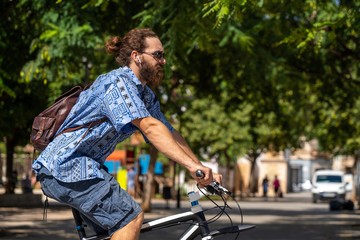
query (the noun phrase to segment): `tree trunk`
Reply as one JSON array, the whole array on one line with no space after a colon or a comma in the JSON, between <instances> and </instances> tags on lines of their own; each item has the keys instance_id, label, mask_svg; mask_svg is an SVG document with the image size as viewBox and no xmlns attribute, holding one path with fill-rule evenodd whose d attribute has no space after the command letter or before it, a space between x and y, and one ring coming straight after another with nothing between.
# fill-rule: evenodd
<instances>
[{"instance_id":1,"label":"tree trunk","mask_svg":"<svg viewBox=\"0 0 360 240\"><path fill-rule=\"evenodd\" d=\"M13 159L15 147L14 139L7 137L6 140L6 174L7 184L5 184L5 193L8 194L14 194L15 192L15 188L17 180L17 175L14 174L13 167Z\"/></svg>"},{"instance_id":2,"label":"tree trunk","mask_svg":"<svg viewBox=\"0 0 360 240\"><path fill-rule=\"evenodd\" d=\"M2 183L3 175L3 170L2 172L3 166L3 161L1 149L0 150L0 183Z\"/></svg>"},{"instance_id":3,"label":"tree trunk","mask_svg":"<svg viewBox=\"0 0 360 240\"><path fill-rule=\"evenodd\" d=\"M253 151L253 153L249 154L249 159L251 163L250 177L249 182L248 190L250 191L249 193L253 196L255 196L255 194L258 190L258 177L255 173L256 163L257 158L261 155L255 152L257 151Z\"/></svg>"},{"instance_id":4,"label":"tree trunk","mask_svg":"<svg viewBox=\"0 0 360 240\"><path fill-rule=\"evenodd\" d=\"M154 168L158 155L158 150L152 145L150 145L150 161L149 168L147 174L146 182L144 188L144 192L142 198L142 210L145 212L151 212L151 200L153 195L154 189Z\"/></svg>"}]
</instances>

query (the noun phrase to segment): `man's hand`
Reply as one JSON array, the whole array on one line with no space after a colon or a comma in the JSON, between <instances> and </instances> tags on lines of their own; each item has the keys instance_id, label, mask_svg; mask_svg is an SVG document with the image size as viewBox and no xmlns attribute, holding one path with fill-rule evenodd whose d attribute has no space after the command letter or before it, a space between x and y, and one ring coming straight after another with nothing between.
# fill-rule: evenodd
<instances>
[{"instance_id":1,"label":"man's hand","mask_svg":"<svg viewBox=\"0 0 360 240\"><path fill-rule=\"evenodd\" d=\"M210 184L213 180L213 176L212 171L211 169L202 165L197 165L192 169L190 171L191 175L197 182L201 187L203 187ZM197 176L196 173L197 170L199 170L203 172L204 174L204 176L202 177Z\"/></svg>"},{"instance_id":2,"label":"man's hand","mask_svg":"<svg viewBox=\"0 0 360 240\"><path fill-rule=\"evenodd\" d=\"M217 182L221 185L222 185L222 175L217 173L213 173L213 180Z\"/></svg>"},{"instance_id":3,"label":"man's hand","mask_svg":"<svg viewBox=\"0 0 360 240\"><path fill-rule=\"evenodd\" d=\"M207 167L200 165L199 167L198 165L194 173L192 170L191 173L192 177L195 179L200 186L200 187L204 187L215 181L221 184L222 180L222 176L221 174L213 173L211 169ZM204 174L204 178L196 176L196 170L197 170L201 170Z\"/></svg>"}]
</instances>

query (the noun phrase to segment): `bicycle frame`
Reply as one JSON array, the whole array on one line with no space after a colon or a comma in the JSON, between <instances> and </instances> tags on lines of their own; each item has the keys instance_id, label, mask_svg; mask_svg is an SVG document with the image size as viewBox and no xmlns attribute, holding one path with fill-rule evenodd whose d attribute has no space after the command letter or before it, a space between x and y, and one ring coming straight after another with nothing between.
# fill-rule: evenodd
<instances>
[{"instance_id":1,"label":"bicycle frame","mask_svg":"<svg viewBox=\"0 0 360 240\"><path fill-rule=\"evenodd\" d=\"M243 224L219 229L212 231L209 230L208 224L204 217L203 212L195 213L190 211L182 213L162 218L147 222L142 225L141 232L142 233L162 228L183 224L190 221L189 227L185 231L179 238L179 240L192 240L200 235L202 240L214 239L215 236L222 235L230 233L236 233L254 228L256 225L243 225Z\"/></svg>"},{"instance_id":2,"label":"bicycle frame","mask_svg":"<svg viewBox=\"0 0 360 240\"><path fill-rule=\"evenodd\" d=\"M217 236L232 233L237 233L254 228L256 225L246 225L242 224L238 225L234 225L232 224L228 227L223 228L210 231L208 223L205 217L204 212L199 202L200 196L199 192L192 192L187 193L191 204L191 211L189 211L169 216L146 222L143 223L140 233L143 233L163 228L171 227L177 225L184 224L188 224L189 226L183 233L178 240L192 240L201 235L201 240L210 240ZM75 209L72 209L75 222L79 237L80 240L107 240L111 237L102 235L98 235L87 237L85 231L84 224L79 212ZM213 190L222 192L226 192L231 193L224 188L215 184L214 187L211 191Z\"/></svg>"},{"instance_id":3,"label":"bicycle frame","mask_svg":"<svg viewBox=\"0 0 360 240\"><path fill-rule=\"evenodd\" d=\"M145 233L151 231L176 225L187 223L190 225L179 238L179 240L192 240L201 235L201 240L208 240L213 239L217 236L232 233L236 233L244 231L255 228L255 225L247 225L241 224L223 228L212 231L209 230L208 223L204 220L203 216L203 212L195 213L190 211L181 213L166 217L161 218L143 223L141 230L141 233ZM82 220L78 211L72 208L74 217L76 224L76 228L78 232L80 240L107 240L111 238L106 235L96 235L87 237L85 231Z\"/></svg>"}]
</instances>

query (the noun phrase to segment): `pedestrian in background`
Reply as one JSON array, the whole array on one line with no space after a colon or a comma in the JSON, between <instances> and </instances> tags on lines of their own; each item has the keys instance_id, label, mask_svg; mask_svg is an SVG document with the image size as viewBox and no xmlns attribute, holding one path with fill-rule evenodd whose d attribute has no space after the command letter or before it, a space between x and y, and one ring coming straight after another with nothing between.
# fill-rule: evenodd
<instances>
[{"instance_id":1,"label":"pedestrian in background","mask_svg":"<svg viewBox=\"0 0 360 240\"><path fill-rule=\"evenodd\" d=\"M127 173L127 190L131 197L135 198L135 182L137 174L133 167L129 167Z\"/></svg>"},{"instance_id":2,"label":"pedestrian in background","mask_svg":"<svg viewBox=\"0 0 360 240\"><path fill-rule=\"evenodd\" d=\"M263 194L263 196L266 200L267 198L268 191L269 181L267 175L266 174L262 182Z\"/></svg>"},{"instance_id":3,"label":"pedestrian in background","mask_svg":"<svg viewBox=\"0 0 360 240\"><path fill-rule=\"evenodd\" d=\"M281 186L280 187L280 182L277 175L275 175L275 180L274 178L273 184L275 195L275 199L279 198L277 197L282 197Z\"/></svg>"}]
</instances>

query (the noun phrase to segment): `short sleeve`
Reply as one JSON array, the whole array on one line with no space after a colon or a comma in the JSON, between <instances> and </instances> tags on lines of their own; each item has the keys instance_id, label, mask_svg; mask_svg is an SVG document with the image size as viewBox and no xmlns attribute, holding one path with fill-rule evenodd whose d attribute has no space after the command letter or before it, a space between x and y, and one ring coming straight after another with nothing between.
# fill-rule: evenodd
<instances>
[{"instance_id":1,"label":"short sleeve","mask_svg":"<svg viewBox=\"0 0 360 240\"><path fill-rule=\"evenodd\" d=\"M174 129L171 125L167 120L164 115L161 111L160 107L160 103L158 99L150 87L146 86L146 87L144 90L144 101L151 116L159 120L160 121L172 132Z\"/></svg>"},{"instance_id":2,"label":"short sleeve","mask_svg":"<svg viewBox=\"0 0 360 240\"><path fill-rule=\"evenodd\" d=\"M126 75L121 75L115 79L117 80L104 88L106 88L102 104L102 111L108 118L110 120L117 131L121 131L122 128L133 120L150 116L150 114L142 100L141 100L139 91L134 82L128 79Z\"/></svg>"},{"instance_id":3,"label":"short sleeve","mask_svg":"<svg viewBox=\"0 0 360 240\"><path fill-rule=\"evenodd\" d=\"M152 116L160 121L172 132L174 129L170 123L169 123L164 115L161 111L160 108L160 104L156 97L154 105L149 109L149 111L151 115Z\"/></svg>"}]
</instances>

